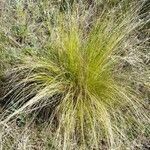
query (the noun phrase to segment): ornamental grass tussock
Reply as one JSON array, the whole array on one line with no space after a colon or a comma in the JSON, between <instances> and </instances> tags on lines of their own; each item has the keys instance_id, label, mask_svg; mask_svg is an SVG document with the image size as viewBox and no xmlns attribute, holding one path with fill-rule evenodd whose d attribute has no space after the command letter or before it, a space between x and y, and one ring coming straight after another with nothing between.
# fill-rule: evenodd
<instances>
[{"instance_id":1,"label":"ornamental grass tussock","mask_svg":"<svg viewBox=\"0 0 150 150\"><path fill-rule=\"evenodd\" d=\"M60 11L60 7L52 7L51 2L45 1L43 3L37 2L36 7L34 2L30 2L25 6L20 2L12 6L8 13L12 14L11 9L16 8L14 15L11 19L14 21L13 26L10 21L7 24L9 31L6 35L6 29L1 23L2 29L2 34L6 37L4 45L1 41L0 45L6 52L8 50L14 53L7 54L7 58L11 58L11 63L4 73L7 83L5 96L1 98L5 105L1 119L1 126L10 125L10 122L15 122L18 117L23 116L22 118L28 118L23 124L27 124L27 120L34 122L37 118L42 118L46 126L49 131L52 144L50 148L62 150L81 149L122 149L131 148L132 142L140 135L144 133L146 124L149 124L149 119L143 92L137 86L143 87L145 94L149 92L150 85L149 78L149 69L145 59L147 48L148 39L138 39L139 30L150 20L143 21L141 17L146 14L138 15L142 5L136 4L131 4L127 9L121 6L125 3L121 3L111 8L104 7L101 12L95 12L97 9L96 3L87 8L74 2L70 9ZM1 19L5 22L5 18Z\"/></svg>"}]
</instances>

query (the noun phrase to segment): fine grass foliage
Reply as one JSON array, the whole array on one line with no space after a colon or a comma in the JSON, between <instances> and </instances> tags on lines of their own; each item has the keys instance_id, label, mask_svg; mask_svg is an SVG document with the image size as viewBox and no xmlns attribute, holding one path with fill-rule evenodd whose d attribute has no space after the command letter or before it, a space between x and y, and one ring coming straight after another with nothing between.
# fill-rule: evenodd
<instances>
[{"instance_id":1,"label":"fine grass foliage","mask_svg":"<svg viewBox=\"0 0 150 150\"><path fill-rule=\"evenodd\" d=\"M11 27L12 33L19 45L12 46L15 50L20 50L19 54L17 53L15 57L19 63L15 64L13 68L6 71L9 81L8 93L3 98L7 104L7 111L3 113L1 124L2 126L16 119L20 115L26 116L35 119L43 116L50 133L52 145L56 149L70 150L73 149L103 149L105 146L108 149L120 149L124 147L128 147L135 138L144 131L144 126L149 120L148 116L144 108L144 101L142 97L135 88L134 83L143 83L148 92L149 84L148 77L149 71L140 60L138 56L140 52L140 46L144 43L135 40L137 35L136 30L145 23L139 19L138 13L139 7L135 6L131 6L128 10L123 11L118 8L103 11L98 19L93 19L89 27L85 26L85 21L83 15L79 15L76 11L70 12L61 12L57 11L55 17L56 22L49 23L46 19L43 24L49 32L49 39L41 41L42 46L36 47L34 45L41 37L45 38L45 33L37 31L37 41L31 46L28 42L28 38L31 38L32 34L30 26L26 25L16 26ZM144 74L144 78L139 76L137 70L136 65L143 68ZM129 56L135 52L134 58ZM84 9L84 16L87 12Z\"/></svg>"}]
</instances>

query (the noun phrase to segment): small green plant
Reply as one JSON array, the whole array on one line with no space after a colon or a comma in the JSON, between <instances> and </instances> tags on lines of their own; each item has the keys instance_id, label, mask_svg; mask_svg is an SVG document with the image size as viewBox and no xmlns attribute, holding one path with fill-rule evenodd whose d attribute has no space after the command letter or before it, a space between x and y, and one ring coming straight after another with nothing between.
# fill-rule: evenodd
<instances>
[{"instance_id":1,"label":"small green plant","mask_svg":"<svg viewBox=\"0 0 150 150\"><path fill-rule=\"evenodd\" d=\"M53 146L63 150L70 149L101 149L105 146L109 149L114 149L123 146L128 145L133 138L142 131L145 122L149 120L143 107L144 103L141 97L134 88L134 82L140 82L144 80L137 76L136 80L134 75L137 75L135 64L140 64L138 58L133 60L134 57L130 58L128 54L133 50L138 51L138 44L132 43L137 36L134 31L144 23L140 21L137 12L137 8L132 6L133 9L123 12L117 8L108 11L104 11L100 18L93 21L87 33L83 24L80 24L80 17L76 12L68 13L58 13L57 20L55 27L44 21L44 25L51 31L51 40L41 47L36 52L31 48L28 53L24 53L25 47L19 48L23 51L17 57L20 63L10 70L9 77L11 79L10 86L10 90L4 99L8 97L13 104L7 104L11 109L15 104L15 110L4 118L1 124L5 124L20 114L25 114L29 116L45 115L45 119L48 123L53 135L52 140Z\"/></svg>"}]
</instances>

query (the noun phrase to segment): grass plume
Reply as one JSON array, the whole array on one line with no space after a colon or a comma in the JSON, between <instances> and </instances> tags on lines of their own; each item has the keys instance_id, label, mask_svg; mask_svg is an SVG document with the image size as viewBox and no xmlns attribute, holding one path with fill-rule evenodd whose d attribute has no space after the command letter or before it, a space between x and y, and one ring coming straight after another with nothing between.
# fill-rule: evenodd
<instances>
[{"instance_id":1,"label":"grass plume","mask_svg":"<svg viewBox=\"0 0 150 150\"><path fill-rule=\"evenodd\" d=\"M9 101L14 101L12 105L8 104L9 107L15 106L15 110L2 120L0 124L6 124L20 114L30 115L31 114L38 115L37 112L46 107L48 110L48 125L51 130L54 130L53 135L53 141L55 146L59 149L99 149L106 145L110 149L121 148L121 146L128 145L134 136L136 137L139 133L143 131L144 125L149 120L143 107L144 103L141 96L137 93L133 87L132 82L136 81L143 82L141 78L134 79L136 72L133 72L134 64L131 59L129 66L122 66L124 58L130 61L130 57L124 57L128 42L132 46L132 42L136 37L135 30L143 25L143 21L139 19L137 7L133 7L127 11L123 12L118 8L112 9L110 11L104 10L100 17L94 20L89 28L89 31L85 32L85 26L80 21L82 16L75 12L58 13L57 19L57 24L55 27L46 21L43 22L49 30L51 36L49 41L42 45L39 51L31 48L28 52L23 44L26 43L26 35L18 35L23 37L24 43L21 42L21 51L17 57L19 63L14 68L9 70L10 84L11 88L4 98L9 96ZM138 50L139 46L134 43L134 50ZM149 82L145 82L147 87L149 89ZM133 46L129 48L129 52L133 50ZM133 62L140 64L138 59ZM54 121L57 125L53 127Z\"/></svg>"}]
</instances>

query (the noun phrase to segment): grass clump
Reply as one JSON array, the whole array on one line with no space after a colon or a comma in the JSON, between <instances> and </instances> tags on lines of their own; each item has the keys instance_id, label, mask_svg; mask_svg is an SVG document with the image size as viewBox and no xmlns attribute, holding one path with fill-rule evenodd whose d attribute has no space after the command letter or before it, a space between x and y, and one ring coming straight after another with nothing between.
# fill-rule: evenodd
<instances>
[{"instance_id":1,"label":"grass clump","mask_svg":"<svg viewBox=\"0 0 150 150\"><path fill-rule=\"evenodd\" d=\"M138 81L140 83L146 80L147 76L143 79L138 76L134 79L135 75L139 75L134 64L139 64L139 67L143 66L137 56L130 58L129 53L139 50L139 43L134 43L136 37L135 30L144 23L139 18L137 8L132 6L132 9L124 12L116 8L109 11L105 10L98 19L93 20L88 31L83 22L80 23L81 17L77 12L58 13L56 17L57 23L55 27L44 20L44 24L51 31L50 38L46 43L42 42L42 47L36 49L31 46L30 51L26 51L26 44L29 46L25 41L28 36L23 34L24 40L20 48L21 52L17 57L19 64L15 64L14 68L9 70L8 77L10 79L9 86L9 91L3 99L9 99L7 103L7 114L0 123L5 124L14 120L21 114L34 117L43 116L48 125L52 138L52 147L56 147L56 149L105 149L103 148L112 149L126 147L130 146L133 139L143 132L145 123L149 120L143 106L144 102L142 98L136 90L133 84ZM20 32L15 28L17 36L21 36L24 31L24 27ZM14 110L8 113L12 107ZM149 83L144 85L148 88Z\"/></svg>"}]
</instances>

